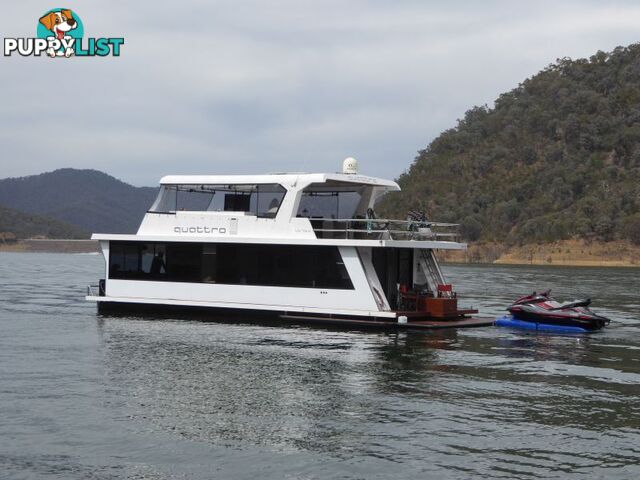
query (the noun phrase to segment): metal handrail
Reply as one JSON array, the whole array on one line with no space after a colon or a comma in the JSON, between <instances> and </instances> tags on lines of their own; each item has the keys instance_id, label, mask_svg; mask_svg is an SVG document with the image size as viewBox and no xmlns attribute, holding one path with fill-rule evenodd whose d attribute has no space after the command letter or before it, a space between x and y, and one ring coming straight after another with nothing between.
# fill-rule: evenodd
<instances>
[{"instance_id":1,"label":"metal handrail","mask_svg":"<svg viewBox=\"0 0 640 480\"><path fill-rule=\"evenodd\" d=\"M322 238L323 234L344 234L344 239L366 236L364 238L374 236L378 239L405 240L423 240L446 239L455 240L458 236L457 230L458 224L436 222L384 219L343 219L321 218L310 218L313 227L313 222L327 222L331 228L312 228Z\"/></svg>"},{"instance_id":2,"label":"metal handrail","mask_svg":"<svg viewBox=\"0 0 640 480\"><path fill-rule=\"evenodd\" d=\"M382 223L390 223L410 225L417 225L441 227L459 227L461 224L453 223L449 223L426 221L400 220L396 219L376 218L367 218L341 219L329 218L325 217L319 218L307 217L311 220L319 220L337 222L363 223L367 222Z\"/></svg>"},{"instance_id":3,"label":"metal handrail","mask_svg":"<svg viewBox=\"0 0 640 480\"><path fill-rule=\"evenodd\" d=\"M313 230L316 232L341 232L364 233L380 233L401 234L405 234L410 233L419 234L425 236L429 236L441 238L454 238L459 235L455 233L445 233L433 232L429 233L419 232L413 232L406 230L393 230L385 229L381 230L377 229L351 229L347 228L343 229L327 229L317 228Z\"/></svg>"}]
</instances>

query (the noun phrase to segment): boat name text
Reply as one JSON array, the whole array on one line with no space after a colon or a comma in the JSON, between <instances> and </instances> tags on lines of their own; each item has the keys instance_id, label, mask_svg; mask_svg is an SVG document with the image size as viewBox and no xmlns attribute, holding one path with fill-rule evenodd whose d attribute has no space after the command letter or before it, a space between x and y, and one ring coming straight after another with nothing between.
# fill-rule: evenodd
<instances>
[{"instance_id":1,"label":"boat name text","mask_svg":"<svg viewBox=\"0 0 640 480\"><path fill-rule=\"evenodd\" d=\"M213 234L217 233L222 234L226 234L227 230L225 227L203 227L199 226L193 227L183 227L175 226L174 229L174 233L183 234L187 233L190 234L200 233L207 234Z\"/></svg>"}]
</instances>

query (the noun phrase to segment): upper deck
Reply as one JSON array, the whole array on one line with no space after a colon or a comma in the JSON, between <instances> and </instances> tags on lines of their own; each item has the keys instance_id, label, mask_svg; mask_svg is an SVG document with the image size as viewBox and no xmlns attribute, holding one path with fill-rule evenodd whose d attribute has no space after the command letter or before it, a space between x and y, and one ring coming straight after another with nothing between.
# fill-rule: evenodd
<instances>
[{"instance_id":1,"label":"upper deck","mask_svg":"<svg viewBox=\"0 0 640 480\"><path fill-rule=\"evenodd\" d=\"M161 187L157 198L145 216L136 235L118 235L94 234L92 238L103 240L189 241L193 242L300 243L364 246L389 246L423 248L464 249L467 245L456 242L455 225L422 221L376 219L375 206L383 195L401 189L396 182L352 173L283 173L262 175L223 175L165 176L160 181Z\"/></svg>"}]
</instances>

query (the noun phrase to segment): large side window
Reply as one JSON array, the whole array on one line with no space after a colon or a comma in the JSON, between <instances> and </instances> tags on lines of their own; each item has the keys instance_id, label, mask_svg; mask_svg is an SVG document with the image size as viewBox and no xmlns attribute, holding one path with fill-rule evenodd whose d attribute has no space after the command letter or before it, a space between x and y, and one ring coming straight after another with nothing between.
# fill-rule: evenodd
<instances>
[{"instance_id":1,"label":"large side window","mask_svg":"<svg viewBox=\"0 0 640 480\"><path fill-rule=\"evenodd\" d=\"M180 282L201 282L202 244L180 243L171 243L167 245L167 257L166 261L167 271L167 275L166 280Z\"/></svg>"},{"instance_id":2,"label":"large side window","mask_svg":"<svg viewBox=\"0 0 640 480\"><path fill-rule=\"evenodd\" d=\"M179 211L218 211L241 212L266 218L275 218L286 192L285 188L278 184L256 184L252 185L236 184L234 185L166 185L162 187L159 194L150 211L156 213L167 213Z\"/></svg>"},{"instance_id":3,"label":"large side window","mask_svg":"<svg viewBox=\"0 0 640 480\"><path fill-rule=\"evenodd\" d=\"M270 218L275 218L281 204L284 198L286 191L282 186L275 184L269 185L258 185L256 191L254 198L252 199L255 203L255 209L257 217ZM252 204L252 209L254 208Z\"/></svg>"},{"instance_id":4,"label":"large side window","mask_svg":"<svg viewBox=\"0 0 640 480\"><path fill-rule=\"evenodd\" d=\"M175 250L168 256L168 251L173 244L133 242L111 242L110 246L109 269L109 277L115 279L142 280L153 280L162 281L179 278L184 275L185 280L174 280L178 281L198 281L198 275L182 273L191 266L187 258L193 258L197 261L200 256L200 244L184 244L187 246L192 245L191 255L179 256L180 248L177 255Z\"/></svg>"},{"instance_id":5,"label":"large side window","mask_svg":"<svg viewBox=\"0 0 640 480\"><path fill-rule=\"evenodd\" d=\"M364 187L359 186L339 185L327 184L312 184L303 190L297 213L298 217L318 218L329 219L350 219L358 217L364 218L366 212L358 210Z\"/></svg>"},{"instance_id":6,"label":"large side window","mask_svg":"<svg viewBox=\"0 0 640 480\"><path fill-rule=\"evenodd\" d=\"M156 199L149 210L150 212L159 213L165 213L172 212L176 210L177 202L177 187L170 185L162 185Z\"/></svg>"},{"instance_id":7,"label":"large side window","mask_svg":"<svg viewBox=\"0 0 640 480\"><path fill-rule=\"evenodd\" d=\"M113 242L110 249L110 277L115 278L123 278L127 276L131 277L136 276L140 269L140 244L134 243L119 243Z\"/></svg>"},{"instance_id":8,"label":"large side window","mask_svg":"<svg viewBox=\"0 0 640 480\"><path fill-rule=\"evenodd\" d=\"M245 285L337 289L354 289L337 247L328 246L272 245L248 244L202 244L174 242L170 243L111 242L109 264L110 278L116 279Z\"/></svg>"},{"instance_id":9,"label":"large side window","mask_svg":"<svg viewBox=\"0 0 640 480\"><path fill-rule=\"evenodd\" d=\"M210 244L203 245L201 274L202 282L209 283L216 283L218 276L218 250L216 245Z\"/></svg>"},{"instance_id":10,"label":"large side window","mask_svg":"<svg viewBox=\"0 0 640 480\"><path fill-rule=\"evenodd\" d=\"M353 287L337 247L312 246L272 245L242 245L229 244L218 246L218 283L246 285L279 286L307 288L352 289Z\"/></svg>"}]
</instances>

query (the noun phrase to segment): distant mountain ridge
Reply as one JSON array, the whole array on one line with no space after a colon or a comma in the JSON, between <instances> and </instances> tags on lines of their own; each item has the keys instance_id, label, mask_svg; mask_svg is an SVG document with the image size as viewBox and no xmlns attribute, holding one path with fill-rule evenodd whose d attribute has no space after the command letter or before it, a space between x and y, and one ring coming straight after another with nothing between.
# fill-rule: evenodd
<instances>
[{"instance_id":1,"label":"distant mountain ridge","mask_svg":"<svg viewBox=\"0 0 640 480\"><path fill-rule=\"evenodd\" d=\"M97 170L82 170L66 168L42 174L15 178L0 179L0 206L6 207L26 213L35 214L70 224L85 232L124 233L135 233L145 213L156 197L157 189L150 187L135 187Z\"/></svg>"}]
</instances>

